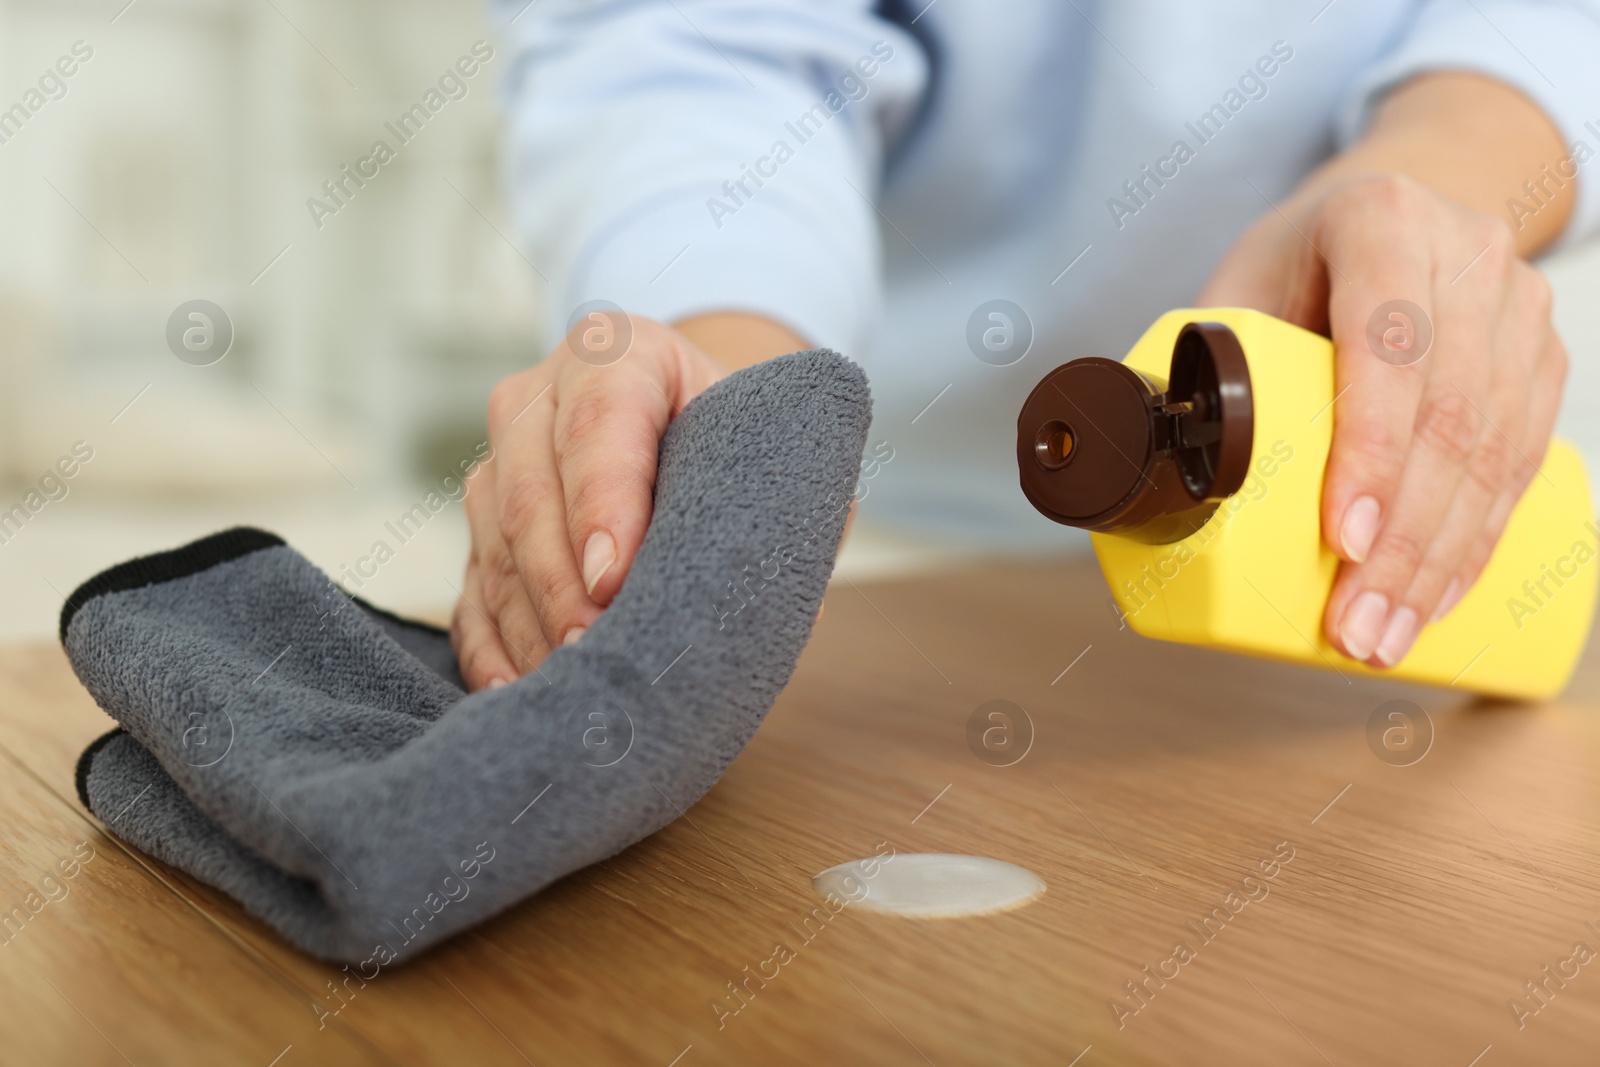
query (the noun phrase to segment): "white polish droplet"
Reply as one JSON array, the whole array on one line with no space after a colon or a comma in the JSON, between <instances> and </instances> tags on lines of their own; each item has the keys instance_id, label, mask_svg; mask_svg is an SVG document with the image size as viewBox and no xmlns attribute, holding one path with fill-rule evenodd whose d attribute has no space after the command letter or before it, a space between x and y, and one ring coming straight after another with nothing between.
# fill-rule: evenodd
<instances>
[{"instance_id":1,"label":"white polish droplet","mask_svg":"<svg viewBox=\"0 0 1600 1067\"><path fill-rule=\"evenodd\" d=\"M875 858L848 862L825 870L813 878L814 887L823 895L835 894L861 910L918 918L946 918L989 914L1021 907L1044 893L1046 883L1030 870L1000 860L965 854L897 854L886 860Z\"/></svg>"}]
</instances>

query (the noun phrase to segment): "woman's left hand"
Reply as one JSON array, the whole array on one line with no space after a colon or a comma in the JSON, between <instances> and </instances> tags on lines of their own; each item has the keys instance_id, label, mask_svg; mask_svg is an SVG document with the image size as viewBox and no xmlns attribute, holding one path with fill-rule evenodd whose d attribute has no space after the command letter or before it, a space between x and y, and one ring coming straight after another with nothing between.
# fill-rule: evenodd
<instances>
[{"instance_id":1,"label":"woman's left hand","mask_svg":"<svg viewBox=\"0 0 1600 1067\"><path fill-rule=\"evenodd\" d=\"M1265 212L1228 253L1198 299L1201 305L1254 307L1331 337L1337 352L1333 436L1320 513L1324 539L1343 561L1323 619L1329 641L1353 658L1383 668L1400 662L1427 621L1445 615L1482 571L1520 495L1538 473L1558 410L1568 357L1551 324L1551 288L1520 255L1508 223L1459 205L1400 174L1366 173L1319 185Z\"/></svg>"}]
</instances>

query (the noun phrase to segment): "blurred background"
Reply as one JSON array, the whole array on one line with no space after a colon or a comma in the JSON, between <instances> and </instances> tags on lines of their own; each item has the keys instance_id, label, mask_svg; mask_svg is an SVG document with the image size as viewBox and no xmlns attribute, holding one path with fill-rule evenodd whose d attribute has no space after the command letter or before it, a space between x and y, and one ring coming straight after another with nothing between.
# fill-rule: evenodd
<instances>
[{"instance_id":1,"label":"blurred background","mask_svg":"<svg viewBox=\"0 0 1600 1067\"><path fill-rule=\"evenodd\" d=\"M517 251L499 182L497 92L507 60L502 48L405 144L388 129L480 40L493 41L483 0L132 0L0 0L0 110L0 236L0 512L23 503L27 521L0 530L0 638L50 637L63 595L103 566L239 523L276 530L331 573L360 568L362 596L398 610L443 617L454 598L468 543L459 503L450 502L402 541L391 528L484 441L483 402L496 379L537 359L536 269ZM1600 248L1569 248L1547 261L1574 367L1561 431L1600 458L1600 423L1588 410L1600 384ZM175 358L166 335L175 309L202 299L223 309L234 334L225 358L202 366ZM933 546L858 528L842 565L857 574L932 565L960 557L960 546ZM322 185L365 156L380 137L397 152L334 213L314 220L308 198L335 206ZM77 446L93 452L70 479L50 475ZM379 540L394 551L381 565L370 554Z\"/></svg>"},{"instance_id":2,"label":"blurred background","mask_svg":"<svg viewBox=\"0 0 1600 1067\"><path fill-rule=\"evenodd\" d=\"M495 170L497 62L492 60L404 146L387 129L489 30L479 0L351 0L337 5L254 0L0 0L0 109L22 100L61 56L91 50L56 99L0 128L0 346L0 508L10 508L79 440L93 449L93 460L0 548L0 634L47 634L63 593L105 564L239 522L276 529L332 570L366 555L378 538L398 547L368 595L409 609L444 610L467 544L459 506L453 503L403 548L385 529L481 442L484 395L496 379L534 359L534 273L509 241ZM167 320L177 306L198 297L222 307L235 330L226 358L203 367L175 359L166 342ZM382 137L398 152L337 214L315 222L305 202L361 157Z\"/></svg>"}]
</instances>

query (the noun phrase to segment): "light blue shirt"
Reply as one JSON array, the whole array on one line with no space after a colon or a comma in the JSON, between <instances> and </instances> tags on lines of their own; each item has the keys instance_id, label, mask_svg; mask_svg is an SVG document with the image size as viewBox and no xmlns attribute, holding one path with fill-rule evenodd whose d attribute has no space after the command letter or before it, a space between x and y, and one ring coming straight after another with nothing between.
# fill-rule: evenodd
<instances>
[{"instance_id":1,"label":"light blue shirt","mask_svg":"<svg viewBox=\"0 0 1600 1067\"><path fill-rule=\"evenodd\" d=\"M1222 254L1245 228L1362 127L1381 93L1420 71L1481 71L1518 89L1542 107L1584 159L1600 150L1600 11L1589 0L1294 0L1223 0L1186 4L1116 0L902 0L498 0L497 15L511 49L506 165L517 225L542 283L552 345L578 306L597 299L664 321L726 308L763 313L865 365L877 400L873 437L893 450L868 483L864 511L886 520L999 548L1059 543L1062 530L1034 512L1016 487L1014 419L1030 388L1054 365L1086 354L1120 358L1159 313L1191 302ZM1577 209L1564 241L1593 232L1600 214L1594 176L1581 171Z\"/></svg>"}]
</instances>

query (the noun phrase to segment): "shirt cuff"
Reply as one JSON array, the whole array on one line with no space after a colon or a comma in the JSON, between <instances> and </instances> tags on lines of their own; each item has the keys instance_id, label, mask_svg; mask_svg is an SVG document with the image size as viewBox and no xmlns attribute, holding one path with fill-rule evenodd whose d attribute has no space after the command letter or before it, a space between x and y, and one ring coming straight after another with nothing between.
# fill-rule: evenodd
<instances>
[{"instance_id":1,"label":"shirt cuff","mask_svg":"<svg viewBox=\"0 0 1600 1067\"><path fill-rule=\"evenodd\" d=\"M668 323L698 314L720 311L739 311L764 315L778 321L815 346L832 348L851 356L858 352L879 297L879 253L876 247L860 248L862 232L877 233L868 219L830 219L772 188L732 209L736 198L708 200L703 189L664 194L631 210L596 234L575 261L566 286L552 293L548 319L552 346L564 333L573 310L591 300L606 300L630 312Z\"/></svg>"},{"instance_id":2,"label":"shirt cuff","mask_svg":"<svg viewBox=\"0 0 1600 1067\"><path fill-rule=\"evenodd\" d=\"M1593 235L1600 223L1600 80L1600 14L1591 5L1575 3L1529 3L1524 0L1451 0L1425 8L1409 36L1354 83L1339 116L1340 143L1348 144L1363 133L1383 95L1417 74L1448 70L1479 73L1517 89L1541 108L1559 129L1564 148L1562 155L1547 161L1553 173L1579 171L1575 212L1553 248L1559 248ZM1530 208L1539 207L1519 190L1516 195Z\"/></svg>"}]
</instances>

